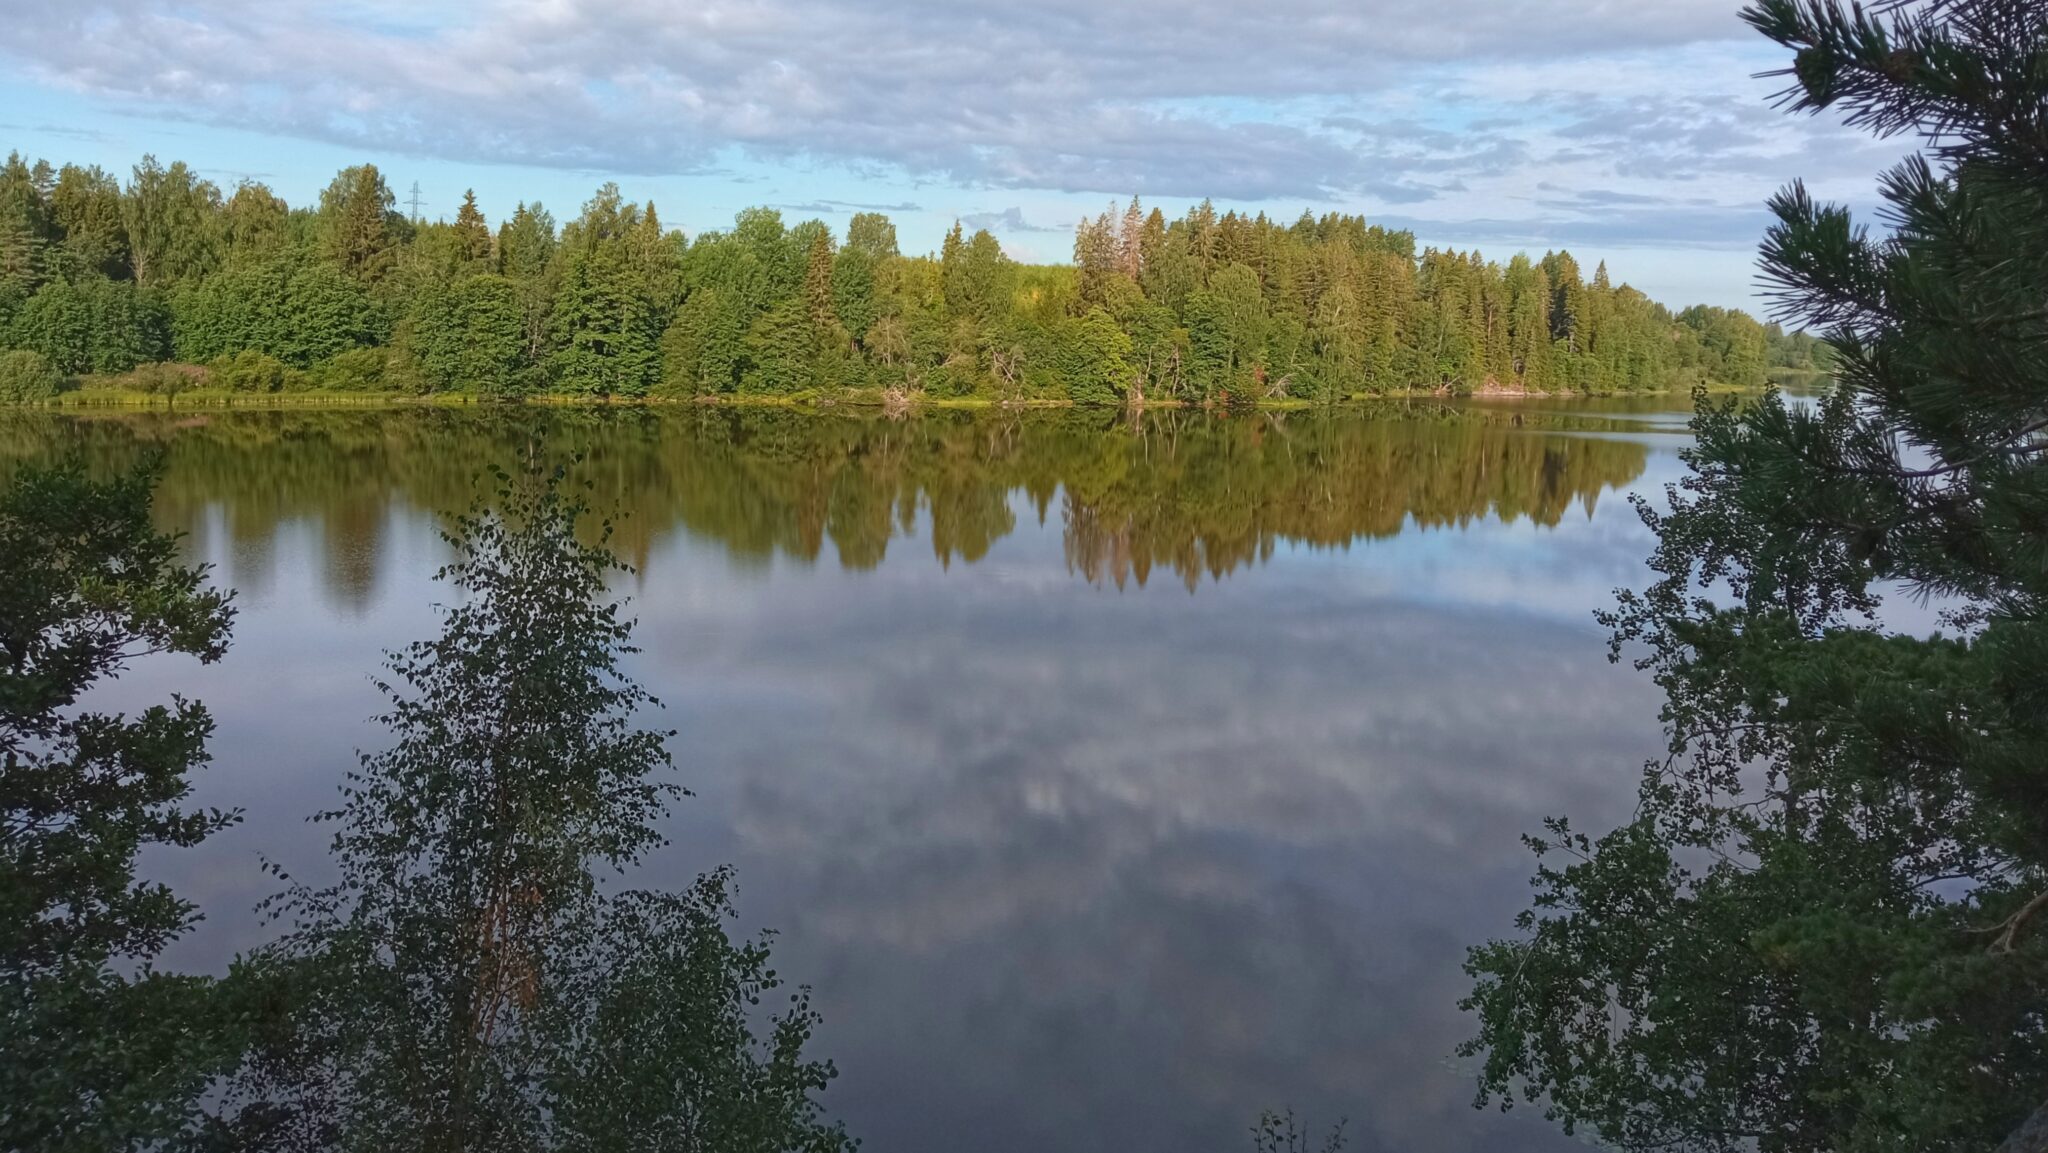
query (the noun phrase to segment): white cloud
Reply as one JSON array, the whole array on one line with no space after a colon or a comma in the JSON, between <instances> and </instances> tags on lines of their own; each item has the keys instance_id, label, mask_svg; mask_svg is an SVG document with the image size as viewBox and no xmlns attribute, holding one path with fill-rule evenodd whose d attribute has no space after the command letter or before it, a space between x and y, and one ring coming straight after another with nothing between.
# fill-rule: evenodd
<instances>
[{"instance_id":1,"label":"white cloud","mask_svg":"<svg viewBox=\"0 0 2048 1153\"><path fill-rule=\"evenodd\" d=\"M25 63L32 77L126 109L351 146L469 162L524 164L629 176L714 173L733 155L983 189L1280 202L1312 200L1401 213L1472 236L1584 235L1625 242L1750 243L1762 194L1808 165L1869 180L1876 152L1837 130L1773 113L1751 73L1776 61L1727 0L1373 0L1334 7L1321 0L1050 0L1025 6L978 0L702 0L486 0L470 7L221 0L37 0L15 15L0 53ZM1627 205L1566 204L1534 193L1538 182L1641 196Z\"/></svg>"}]
</instances>

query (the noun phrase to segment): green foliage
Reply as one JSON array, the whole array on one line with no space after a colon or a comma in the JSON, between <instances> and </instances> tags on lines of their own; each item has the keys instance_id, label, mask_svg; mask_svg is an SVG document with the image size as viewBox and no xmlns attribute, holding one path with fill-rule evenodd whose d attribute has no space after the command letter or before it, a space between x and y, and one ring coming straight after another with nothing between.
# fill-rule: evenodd
<instances>
[{"instance_id":1,"label":"green foliage","mask_svg":"<svg viewBox=\"0 0 2048 1153\"><path fill-rule=\"evenodd\" d=\"M863 339L876 318L875 285L875 257L868 251L848 244L834 256L830 285L833 310L841 327L856 341Z\"/></svg>"},{"instance_id":2,"label":"green foliage","mask_svg":"<svg viewBox=\"0 0 2048 1153\"><path fill-rule=\"evenodd\" d=\"M633 724L651 698L621 672L632 628L606 593L606 576L623 568L608 549L608 525L587 545L578 531L583 512L550 480L530 474L500 490L500 512L472 511L447 537L457 559L440 574L459 594L439 637L389 655L390 748L363 757L330 820L340 880L328 889L289 888L278 906L288 932L249 960L240 978L290 1006L286 1021L264 1033L227 1090L219 1128L238 1142L285 1149L433 1147L543 1150L636 1147L829 1151L852 1147L841 1131L820 1121L815 1096L833 1078L832 1066L802 1056L816 1017L800 990L756 1032L754 1006L779 987L763 944L730 938L729 875L713 872L682 893L610 890L597 874L625 869L662 841L652 825L675 795L664 733Z\"/></svg>"},{"instance_id":3,"label":"green foliage","mask_svg":"<svg viewBox=\"0 0 2048 1153\"><path fill-rule=\"evenodd\" d=\"M0 1145L13 1149L86 1150L150 1146L187 1128L210 1078L231 1064L234 1051L232 1022L210 1008L208 981L156 975L147 964L196 919L193 905L136 876L137 854L147 846L191 846L235 821L234 814L183 808L191 772L204 765L212 722L202 705L180 698L127 717L80 707L89 691L146 655L179 652L209 663L223 655L232 614L227 595L207 589L205 570L178 565L176 542L150 528L151 470L99 483L74 464L18 472L0 500L0 1103Z\"/></svg>"},{"instance_id":4,"label":"green foliage","mask_svg":"<svg viewBox=\"0 0 2048 1153\"><path fill-rule=\"evenodd\" d=\"M1680 352L1681 365L1699 368L1702 381L1758 380L1766 376L1771 361L1772 332L1760 323L1742 312L1696 305L1679 314L1678 320L1688 331L1685 335L1691 338Z\"/></svg>"},{"instance_id":5,"label":"green foliage","mask_svg":"<svg viewBox=\"0 0 2048 1153\"><path fill-rule=\"evenodd\" d=\"M812 387L815 344L808 317L799 302L792 298L759 315L748 329L745 344L745 363L740 382L741 392L783 396Z\"/></svg>"},{"instance_id":6,"label":"green foliage","mask_svg":"<svg viewBox=\"0 0 2048 1153\"><path fill-rule=\"evenodd\" d=\"M169 317L157 296L130 283L96 276L77 282L50 280L17 310L9 327L9 345L36 350L65 373L108 373L124 371L140 363L165 359L170 351Z\"/></svg>"},{"instance_id":7,"label":"green foliage","mask_svg":"<svg viewBox=\"0 0 2048 1153\"><path fill-rule=\"evenodd\" d=\"M230 357L219 358L208 365L210 384L232 392L273 393L284 390L291 375L291 369L281 361L264 353L246 349Z\"/></svg>"},{"instance_id":8,"label":"green foliage","mask_svg":"<svg viewBox=\"0 0 2048 1153\"><path fill-rule=\"evenodd\" d=\"M33 403L54 398L63 389L64 377L46 356L36 350L0 351L0 403Z\"/></svg>"},{"instance_id":9,"label":"green foliage","mask_svg":"<svg viewBox=\"0 0 2048 1153\"><path fill-rule=\"evenodd\" d=\"M2048 1078L2048 695L2048 439L2043 438L2048 372L2037 302L2048 289L2048 149L2014 114L2048 104L2048 18L2039 5L1993 0L1897 5L1888 17L1796 0L1762 0L1745 14L1754 26L1796 53L1789 103L1800 109L1842 108L1855 124L1939 136L1943 150L1893 168L1882 184L1891 231L1875 236L1796 186L1775 198L1763 265L1788 315L1826 329L1839 383L1818 405L1700 403L1690 467L1667 512L1641 507L1659 537L1650 589L1625 594L1611 615L1616 654L1634 654L1665 690L1671 754L1645 771L1635 820L1598 838L1557 819L1532 844L1542 859L1520 936L1472 950L1482 1100L1538 1102L1553 1118L1625 1147L1776 1151L1988 1150L2041 1105ZM1705 309L1684 320L1705 359L1762 366L1785 338ZM1883 594L1896 589L1938 597L1944 632L1906 636L1883 626Z\"/></svg>"},{"instance_id":10,"label":"green foliage","mask_svg":"<svg viewBox=\"0 0 2048 1153\"><path fill-rule=\"evenodd\" d=\"M1188 307L1192 380L1202 399L1226 403L1260 400L1268 374L1268 340L1271 318L1256 273L1246 265L1232 264L1220 269L1211 279L1208 287L1191 294Z\"/></svg>"},{"instance_id":11,"label":"green foliage","mask_svg":"<svg viewBox=\"0 0 2048 1153\"><path fill-rule=\"evenodd\" d=\"M681 269L680 239L664 232L651 204L644 207L622 201L615 185L606 185L585 207L583 215L564 231L559 284L550 317L553 351L548 362L553 387L563 392L626 397L645 396L662 378L662 334L679 300Z\"/></svg>"},{"instance_id":12,"label":"green foliage","mask_svg":"<svg viewBox=\"0 0 2048 1153\"><path fill-rule=\"evenodd\" d=\"M319 214L326 255L341 271L360 283L374 283L388 274L396 264L399 235L405 226L394 210L395 197L375 165L361 165L342 170L320 195Z\"/></svg>"},{"instance_id":13,"label":"green foliage","mask_svg":"<svg viewBox=\"0 0 2048 1153\"><path fill-rule=\"evenodd\" d=\"M96 166L88 168L65 165L49 195L49 221L61 239L61 253L66 275L74 277L92 275L123 279L129 274L128 240L122 217L122 193L117 179Z\"/></svg>"},{"instance_id":14,"label":"green foliage","mask_svg":"<svg viewBox=\"0 0 2048 1153\"><path fill-rule=\"evenodd\" d=\"M205 276L214 269L218 259L219 229L215 226L222 203L218 188L200 179L181 161L164 168L150 155L136 165L122 204L123 220L134 279L139 286L165 286Z\"/></svg>"},{"instance_id":15,"label":"green foliage","mask_svg":"<svg viewBox=\"0 0 2048 1153\"><path fill-rule=\"evenodd\" d=\"M414 352L421 372L431 390L448 392L471 391L500 398L517 395L522 389L525 360L524 331L517 286L505 277L482 273L448 284L435 283L415 297L406 342Z\"/></svg>"},{"instance_id":16,"label":"green foliage","mask_svg":"<svg viewBox=\"0 0 2048 1153\"><path fill-rule=\"evenodd\" d=\"M27 162L17 153L10 153L6 164L0 167L0 287L19 300L31 294L47 275L52 226L47 209Z\"/></svg>"},{"instance_id":17,"label":"green foliage","mask_svg":"<svg viewBox=\"0 0 2048 1153\"><path fill-rule=\"evenodd\" d=\"M197 285L184 287L171 300L173 343L181 360L204 362L245 351L258 351L302 369L360 346L379 342L383 332L382 319L363 289L333 265L309 259L301 252L284 252L270 258L240 264Z\"/></svg>"},{"instance_id":18,"label":"green foliage","mask_svg":"<svg viewBox=\"0 0 2048 1153\"><path fill-rule=\"evenodd\" d=\"M193 365L157 362L139 365L128 372L90 382L95 387L120 392L170 397L205 384L211 375L206 368Z\"/></svg>"},{"instance_id":19,"label":"green foliage","mask_svg":"<svg viewBox=\"0 0 2048 1153\"><path fill-rule=\"evenodd\" d=\"M730 392L737 386L747 353L745 326L731 297L716 288L706 287L692 293L663 337L663 390L673 395L694 395Z\"/></svg>"},{"instance_id":20,"label":"green foliage","mask_svg":"<svg viewBox=\"0 0 2048 1153\"><path fill-rule=\"evenodd\" d=\"M284 201L259 182L243 180L222 208L220 227L226 247L226 259L229 264L266 260L276 256L289 241L289 213Z\"/></svg>"},{"instance_id":21,"label":"green foliage","mask_svg":"<svg viewBox=\"0 0 2048 1153\"><path fill-rule=\"evenodd\" d=\"M1068 323L1063 344L1062 373L1072 396L1078 403L1111 404L1119 402L1136 376L1128 360L1131 350L1131 340L1105 311L1097 307L1084 316Z\"/></svg>"},{"instance_id":22,"label":"green foliage","mask_svg":"<svg viewBox=\"0 0 2048 1153\"><path fill-rule=\"evenodd\" d=\"M335 391L374 392L391 387L388 352L381 348L357 348L346 351L315 367L309 376L321 388Z\"/></svg>"},{"instance_id":23,"label":"green foliage","mask_svg":"<svg viewBox=\"0 0 2048 1153\"><path fill-rule=\"evenodd\" d=\"M171 355L198 364L253 349L310 372L357 347L388 346L388 366L417 389L513 397L541 390L611 398L741 391L776 396L847 387L1098 404L1149 398L1218 405L1300 398L1322 402L1399 390L1639 390L1706 382L1761 386L1768 370L1825 370L1813 339L1714 308L1672 314L1598 269L1588 282L1569 253L1491 263L1477 253L1417 249L1412 235L1333 214L1286 223L1200 205L1176 221L1135 201L1080 223L1071 266L1019 266L989 232L953 227L934 256L903 255L893 223L877 212L854 213L841 244L820 220L788 222L773 208L742 210L730 229L686 239L607 183L563 229L541 205L521 203L494 235L470 193L450 221L408 222L375 166L345 168L323 191L316 210L291 210L265 186L245 181L227 198L184 166L144 158L126 190L98 169L69 167L46 181L18 155L0 170L0 346L39 348L69 371L116 372ZM50 285L134 284L147 289L111 328L58 292L22 330L15 320ZM1083 320L1099 308L1127 338L1130 376L1109 392L1101 387L1102 334ZM1097 375L1070 383L1060 373L1076 362ZM787 322L791 303L808 323L802 340ZM1097 343L1069 349L1069 335Z\"/></svg>"},{"instance_id":24,"label":"green foliage","mask_svg":"<svg viewBox=\"0 0 2048 1153\"><path fill-rule=\"evenodd\" d=\"M900 255L895 227L883 214L872 212L859 212L850 217L845 247L862 253L872 261L880 261Z\"/></svg>"},{"instance_id":25,"label":"green foliage","mask_svg":"<svg viewBox=\"0 0 2048 1153\"><path fill-rule=\"evenodd\" d=\"M459 239L459 253L464 260L473 264L484 264L491 260L493 253L492 236L485 219L477 204L473 190L466 190L454 224L454 229Z\"/></svg>"}]
</instances>

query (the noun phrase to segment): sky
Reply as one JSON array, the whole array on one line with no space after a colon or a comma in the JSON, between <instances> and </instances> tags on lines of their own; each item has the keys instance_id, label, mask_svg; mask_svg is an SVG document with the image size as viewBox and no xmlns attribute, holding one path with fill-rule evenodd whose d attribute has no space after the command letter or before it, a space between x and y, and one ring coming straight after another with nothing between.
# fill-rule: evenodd
<instances>
[{"instance_id":1,"label":"sky","mask_svg":"<svg viewBox=\"0 0 2048 1153\"><path fill-rule=\"evenodd\" d=\"M343 0L9 0L8 37L0 42L0 149L125 172L143 153L186 161L223 186L260 179L293 204L309 203L341 166L372 161L425 218L449 217L468 188L493 221L536 199L566 219L607 179L690 234L727 225L737 210L760 204L842 228L853 211L888 212L907 251L932 250L953 220L988 229L1020 260L1068 260L1075 221L1135 195L1175 216L1200 199L1282 218L1340 210L1415 232L1421 243L1500 256L1565 247L1671 305L1701 302L1763 310L1753 270L1768 195L1798 177L1821 197L1868 208L1878 175L1905 147L1771 107L1786 53L1744 26L1730 0L792 0Z\"/></svg>"}]
</instances>

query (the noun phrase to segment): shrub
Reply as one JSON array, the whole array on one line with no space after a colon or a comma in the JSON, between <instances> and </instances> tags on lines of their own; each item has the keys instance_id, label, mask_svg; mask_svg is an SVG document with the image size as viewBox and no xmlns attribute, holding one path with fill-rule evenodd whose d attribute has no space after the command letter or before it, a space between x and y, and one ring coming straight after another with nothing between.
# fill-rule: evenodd
<instances>
[{"instance_id":1,"label":"shrub","mask_svg":"<svg viewBox=\"0 0 2048 1153\"><path fill-rule=\"evenodd\" d=\"M189 389L203 386L208 382L209 372L203 366L159 362L141 365L130 372L114 378L109 383L110 387L153 395L174 396Z\"/></svg>"},{"instance_id":2,"label":"shrub","mask_svg":"<svg viewBox=\"0 0 2048 1153\"><path fill-rule=\"evenodd\" d=\"M213 384L228 391L273 393L284 390L288 375L287 365L277 358L257 351L245 349L231 357L222 357L209 364Z\"/></svg>"},{"instance_id":3,"label":"shrub","mask_svg":"<svg viewBox=\"0 0 2048 1153\"><path fill-rule=\"evenodd\" d=\"M49 359L41 353L29 350L0 352L0 403L34 403L54 398L62 389L65 380Z\"/></svg>"},{"instance_id":4,"label":"shrub","mask_svg":"<svg viewBox=\"0 0 2048 1153\"><path fill-rule=\"evenodd\" d=\"M317 387L336 391L367 392L380 391L390 387L388 378L389 360L386 350L379 348L356 348L341 353L315 367L309 375Z\"/></svg>"}]
</instances>

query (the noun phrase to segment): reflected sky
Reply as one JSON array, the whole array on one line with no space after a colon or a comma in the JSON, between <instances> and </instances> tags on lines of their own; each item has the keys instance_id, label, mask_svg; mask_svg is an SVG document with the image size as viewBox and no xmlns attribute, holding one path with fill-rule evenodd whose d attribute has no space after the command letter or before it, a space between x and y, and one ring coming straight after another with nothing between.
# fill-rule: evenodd
<instances>
[{"instance_id":1,"label":"reflected sky","mask_svg":"<svg viewBox=\"0 0 2048 1153\"><path fill-rule=\"evenodd\" d=\"M666 705L686 799L636 883L672 885L716 863L734 863L746 922L778 930L778 969L814 986L825 1021L815 1044L843 1073L824 1099L870 1149L918 1152L1239 1148L1260 1108L1293 1106L1318 1126L1348 1116L1353 1150L1579 1148L1533 1116L1473 1112L1471 1076L1449 1057L1469 1028L1456 1009L1463 947L1503 931L1526 898L1530 861L1516 838L1556 812L1598 827L1627 815L1639 764L1660 749L1654 685L1609 663L1591 612L1642 575L1652 541L1623 497L1677 479L1682 413L1642 401L1221 422L1198 416L1140 429L1064 416L732 419L719 413L550 418L539 428L490 414L257 414L208 420L8 418L0 442L13 461L74 447L111 465L147 442L169 446L161 515L242 594L233 650L216 668L155 662L108 692L133 706L182 690L212 707L219 729L196 799L246 809L247 821L199 849L152 855L149 869L204 905L208 920L166 963L209 969L261 939L262 858L316 883L328 877L324 832L303 819L328 804L355 747L374 747L378 653L435 631L433 569L445 558L435 511L463 503L477 463L520 450L584 453L596 503L629 513L619 539L641 570L619 582L640 622L634 671Z\"/></svg>"}]
</instances>

